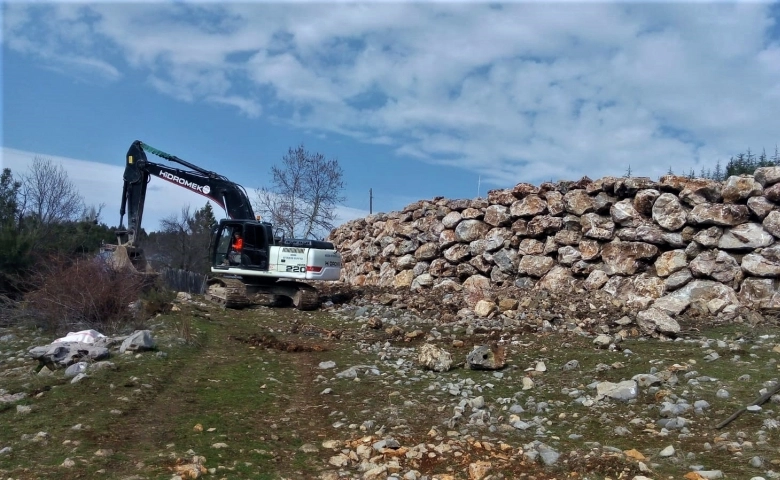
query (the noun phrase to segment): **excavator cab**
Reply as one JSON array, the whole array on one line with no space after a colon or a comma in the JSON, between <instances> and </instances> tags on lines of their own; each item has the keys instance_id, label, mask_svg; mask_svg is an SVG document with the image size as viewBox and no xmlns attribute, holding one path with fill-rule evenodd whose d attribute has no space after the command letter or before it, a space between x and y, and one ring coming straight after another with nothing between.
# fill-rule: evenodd
<instances>
[{"instance_id":1,"label":"excavator cab","mask_svg":"<svg viewBox=\"0 0 780 480\"><path fill-rule=\"evenodd\" d=\"M215 230L212 245L211 257L214 268L227 269L237 267L241 269L258 270L268 271L268 256L271 237L271 225L263 222L222 220ZM234 237L237 232L243 240L243 246L240 252L234 251Z\"/></svg>"}]
</instances>

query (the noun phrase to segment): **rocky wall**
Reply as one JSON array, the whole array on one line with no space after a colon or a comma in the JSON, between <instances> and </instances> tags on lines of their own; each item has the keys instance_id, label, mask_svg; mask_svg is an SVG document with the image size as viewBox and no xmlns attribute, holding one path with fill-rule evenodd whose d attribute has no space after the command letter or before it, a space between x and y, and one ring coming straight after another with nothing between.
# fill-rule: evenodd
<instances>
[{"instance_id":1,"label":"rocky wall","mask_svg":"<svg viewBox=\"0 0 780 480\"><path fill-rule=\"evenodd\" d=\"M659 326L693 306L714 316L731 314L742 306L766 310L780 307L776 280L780 274L780 167L763 167L750 176L733 176L722 182L668 175L656 182L648 178L606 178L534 185L521 182L511 189L491 190L486 198L451 200L440 198L416 202L397 212L377 214L348 222L333 231L329 237L344 257L342 281L354 285L374 285L414 291L462 291L467 305L479 314L489 315L495 308L480 306L480 300L494 300L493 290L509 286L557 291L605 291L638 312L635 320Z\"/></svg>"}]
</instances>

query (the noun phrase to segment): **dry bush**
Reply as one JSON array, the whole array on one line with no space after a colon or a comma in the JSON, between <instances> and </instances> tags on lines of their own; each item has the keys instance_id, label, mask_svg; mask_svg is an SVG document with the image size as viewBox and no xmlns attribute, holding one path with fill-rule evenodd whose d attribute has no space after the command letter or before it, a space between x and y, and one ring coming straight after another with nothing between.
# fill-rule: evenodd
<instances>
[{"instance_id":1,"label":"dry bush","mask_svg":"<svg viewBox=\"0 0 780 480\"><path fill-rule=\"evenodd\" d=\"M94 329L104 334L115 333L130 327L138 327L140 309L137 303L140 296L148 283L148 277L128 270L115 271L101 258L81 258L74 260L61 257L54 257L42 263L31 279L33 288L25 297L25 308L30 317L34 319L38 325L50 331L61 332L89 329Z\"/></svg>"}]
</instances>

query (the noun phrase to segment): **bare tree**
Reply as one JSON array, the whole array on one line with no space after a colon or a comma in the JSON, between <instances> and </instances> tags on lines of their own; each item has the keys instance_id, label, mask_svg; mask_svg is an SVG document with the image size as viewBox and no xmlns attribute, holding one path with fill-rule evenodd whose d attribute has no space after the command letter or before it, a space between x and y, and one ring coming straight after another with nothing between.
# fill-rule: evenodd
<instances>
[{"instance_id":1,"label":"bare tree","mask_svg":"<svg viewBox=\"0 0 780 480\"><path fill-rule=\"evenodd\" d=\"M35 156L28 172L22 176L21 206L25 216L31 216L42 225L78 220L84 214L84 201L62 165L56 165L50 160Z\"/></svg>"},{"instance_id":2,"label":"bare tree","mask_svg":"<svg viewBox=\"0 0 780 480\"><path fill-rule=\"evenodd\" d=\"M309 152L301 145L295 149L290 148L282 160L282 165L271 167L272 186L268 189L264 187L256 190L255 209L266 216L270 216L271 222L287 236L307 238L318 233L325 233L333 228L337 217L335 211L336 205L344 200L342 193L344 186L342 169L336 159L326 159L322 154Z\"/></svg>"},{"instance_id":3,"label":"bare tree","mask_svg":"<svg viewBox=\"0 0 780 480\"><path fill-rule=\"evenodd\" d=\"M216 223L211 205L207 203L205 207L192 213L189 205L182 207L179 215L174 214L164 218L160 222L160 231L149 235L150 244L147 249L147 253L153 261L173 268L203 273L207 273L209 269L208 249L211 229Z\"/></svg>"}]
</instances>

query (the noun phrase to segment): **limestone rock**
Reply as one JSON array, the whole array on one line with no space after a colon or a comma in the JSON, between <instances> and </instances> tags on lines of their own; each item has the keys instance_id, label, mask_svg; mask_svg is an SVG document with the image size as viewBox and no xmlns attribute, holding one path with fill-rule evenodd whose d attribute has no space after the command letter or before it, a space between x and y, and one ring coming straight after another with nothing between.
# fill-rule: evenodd
<instances>
[{"instance_id":1,"label":"limestone rock","mask_svg":"<svg viewBox=\"0 0 780 480\"><path fill-rule=\"evenodd\" d=\"M584 239L579 242L578 248L582 256L582 260L588 261L593 260L600 257L601 251L601 246L599 242L595 240Z\"/></svg>"},{"instance_id":2,"label":"limestone rock","mask_svg":"<svg viewBox=\"0 0 780 480\"><path fill-rule=\"evenodd\" d=\"M404 270L397 274L393 278L393 286L396 288L401 288L410 287L412 282L414 278L414 274L412 270Z\"/></svg>"},{"instance_id":3,"label":"limestone rock","mask_svg":"<svg viewBox=\"0 0 780 480\"><path fill-rule=\"evenodd\" d=\"M597 395L599 399L606 397L616 400L622 401L626 401L634 399L638 396L638 386L635 380L628 380L617 383L607 382L601 382L596 385Z\"/></svg>"},{"instance_id":4,"label":"limestone rock","mask_svg":"<svg viewBox=\"0 0 780 480\"><path fill-rule=\"evenodd\" d=\"M634 242L621 242L613 241L602 246L602 258L606 266L615 273L619 274L630 275L636 273L642 260L649 260L655 257L658 253L658 247L646 243Z\"/></svg>"},{"instance_id":5,"label":"limestone rock","mask_svg":"<svg viewBox=\"0 0 780 480\"><path fill-rule=\"evenodd\" d=\"M656 200L661 194L657 189L645 189L637 192L633 200L633 206L637 211L646 216L650 216L652 212L653 207Z\"/></svg>"},{"instance_id":6,"label":"limestone rock","mask_svg":"<svg viewBox=\"0 0 780 480\"><path fill-rule=\"evenodd\" d=\"M767 214L762 223L764 230L768 232L776 238L780 238L780 211L774 210Z\"/></svg>"},{"instance_id":7,"label":"limestone rock","mask_svg":"<svg viewBox=\"0 0 780 480\"><path fill-rule=\"evenodd\" d=\"M488 191L487 199L488 203L497 206L508 206L512 204L516 199L513 194L512 190L504 189L497 189ZM487 211L486 214L487 217Z\"/></svg>"},{"instance_id":8,"label":"limestone rock","mask_svg":"<svg viewBox=\"0 0 780 480\"><path fill-rule=\"evenodd\" d=\"M670 231L675 231L680 229L685 226L687 216L687 212L676 196L670 193L663 193L656 199L651 211L652 219L663 228Z\"/></svg>"},{"instance_id":9,"label":"limestone rock","mask_svg":"<svg viewBox=\"0 0 780 480\"><path fill-rule=\"evenodd\" d=\"M459 263L471 256L470 250L469 246L462 244L455 244L444 250L443 254L444 258L450 262L455 263Z\"/></svg>"},{"instance_id":10,"label":"limestone rock","mask_svg":"<svg viewBox=\"0 0 780 480\"><path fill-rule=\"evenodd\" d=\"M581 254L577 248L570 246L564 246L558 249L558 263L566 266L570 266L581 259Z\"/></svg>"},{"instance_id":11,"label":"limestone rock","mask_svg":"<svg viewBox=\"0 0 780 480\"><path fill-rule=\"evenodd\" d=\"M686 184L690 181L690 178L686 176L682 176L678 175L669 174L661 177L659 181L659 187L662 191L673 192L678 193L684 189Z\"/></svg>"},{"instance_id":12,"label":"limestone rock","mask_svg":"<svg viewBox=\"0 0 780 480\"><path fill-rule=\"evenodd\" d=\"M529 195L533 195L539 193L539 188L531 184L527 183L518 183L511 191L514 197L518 199L523 199Z\"/></svg>"},{"instance_id":13,"label":"limestone rock","mask_svg":"<svg viewBox=\"0 0 780 480\"><path fill-rule=\"evenodd\" d=\"M547 212L547 202L537 195L533 194L525 197L521 200L518 200L513 203L510 208L510 212L513 217L532 217L543 214Z\"/></svg>"},{"instance_id":14,"label":"limestone rock","mask_svg":"<svg viewBox=\"0 0 780 480\"><path fill-rule=\"evenodd\" d=\"M659 256L654 265L658 276L663 277L667 277L672 274L685 268L688 266L688 261L684 251L682 250L672 250L663 253Z\"/></svg>"},{"instance_id":15,"label":"limestone rock","mask_svg":"<svg viewBox=\"0 0 780 480\"><path fill-rule=\"evenodd\" d=\"M562 228L563 220L559 217L555 217L547 215L542 215L540 216L536 216L527 223L527 235L531 237L537 237L543 234L553 234Z\"/></svg>"},{"instance_id":16,"label":"limestone rock","mask_svg":"<svg viewBox=\"0 0 780 480\"><path fill-rule=\"evenodd\" d=\"M768 246L774 242L774 238L760 224L752 223L746 223L727 229L720 238L718 244L718 248L730 250L751 250Z\"/></svg>"},{"instance_id":17,"label":"limestone rock","mask_svg":"<svg viewBox=\"0 0 780 480\"><path fill-rule=\"evenodd\" d=\"M133 352L153 350L157 347L154 341L150 330L137 330L125 339L122 343L119 350L121 354L127 351Z\"/></svg>"},{"instance_id":18,"label":"limestone rock","mask_svg":"<svg viewBox=\"0 0 780 480\"><path fill-rule=\"evenodd\" d=\"M734 305L738 304L738 298L734 289L719 282L708 280L693 280L677 290L659 298L653 303L653 307L663 311L670 315L677 315L684 311L693 302L699 302L706 303L713 299L717 298L725 301L727 305Z\"/></svg>"},{"instance_id":19,"label":"limestone rock","mask_svg":"<svg viewBox=\"0 0 780 480\"><path fill-rule=\"evenodd\" d=\"M677 321L672 318L659 308L651 308L637 313L637 324L644 333L652 334L657 332L663 334L675 334L680 332L680 326Z\"/></svg>"},{"instance_id":20,"label":"limestone rock","mask_svg":"<svg viewBox=\"0 0 780 480\"><path fill-rule=\"evenodd\" d=\"M534 277L541 277L548 273L555 263L551 257L535 255L526 255L520 258L518 269L518 273L525 274Z\"/></svg>"},{"instance_id":21,"label":"limestone rock","mask_svg":"<svg viewBox=\"0 0 780 480\"><path fill-rule=\"evenodd\" d=\"M488 317L489 315L497 310L497 306L495 302L487 300L481 300L477 302L474 308L474 312L477 316L482 317Z\"/></svg>"},{"instance_id":22,"label":"limestone rock","mask_svg":"<svg viewBox=\"0 0 780 480\"><path fill-rule=\"evenodd\" d=\"M780 262L770 260L759 254L749 253L743 257L741 265L744 271L751 275L759 277L780 277Z\"/></svg>"},{"instance_id":23,"label":"limestone rock","mask_svg":"<svg viewBox=\"0 0 780 480\"><path fill-rule=\"evenodd\" d=\"M670 292L679 288L683 286L693 279L693 275L687 267L681 270L671 274L665 279L664 283L666 292Z\"/></svg>"},{"instance_id":24,"label":"limestone rock","mask_svg":"<svg viewBox=\"0 0 780 480\"><path fill-rule=\"evenodd\" d=\"M575 189L567 192L563 197L564 208L568 212L577 215L582 215L586 213L591 212L595 209L593 198L589 196L584 189Z\"/></svg>"},{"instance_id":25,"label":"limestone rock","mask_svg":"<svg viewBox=\"0 0 780 480\"><path fill-rule=\"evenodd\" d=\"M757 168L754 172L754 178L761 186L765 187L773 185L780 182L780 167L776 166L771 166L769 167L761 167Z\"/></svg>"},{"instance_id":26,"label":"limestone rock","mask_svg":"<svg viewBox=\"0 0 780 480\"><path fill-rule=\"evenodd\" d=\"M747 205L749 209L754 215L760 219L764 219L775 207L775 205L763 196L759 196L757 197L752 197L747 200Z\"/></svg>"},{"instance_id":27,"label":"limestone rock","mask_svg":"<svg viewBox=\"0 0 780 480\"><path fill-rule=\"evenodd\" d=\"M460 212L456 211L451 211L442 219L442 223L444 227L448 229L452 229L456 227L458 223L462 220L462 216Z\"/></svg>"},{"instance_id":28,"label":"limestone rock","mask_svg":"<svg viewBox=\"0 0 780 480\"><path fill-rule=\"evenodd\" d=\"M727 178L722 188L722 195L724 203L736 203L751 197L761 195L763 191L763 186L753 178L746 176L736 176L732 175Z\"/></svg>"},{"instance_id":29,"label":"limestone rock","mask_svg":"<svg viewBox=\"0 0 780 480\"><path fill-rule=\"evenodd\" d=\"M602 240L611 240L613 236L615 225L611 218L599 215L595 213L589 213L581 216L581 221L582 233L585 237Z\"/></svg>"},{"instance_id":30,"label":"limestone rock","mask_svg":"<svg viewBox=\"0 0 780 480\"><path fill-rule=\"evenodd\" d=\"M565 211L565 206L563 200L563 194L557 191L553 190L552 191L548 191L541 195L545 200L547 204L548 215L554 216L559 215Z\"/></svg>"},{"instance_id":31,"label":"limestone rock","mask_svg":"<svg viewBox=\"0 0 780 480\"><path fill-rule=\"evenodd\" d=\"M695 206L688 215L688 222L694 225L706 225L735 226L749 221L749 211L746 205L724 204L716 204L702 203Z\"/></svg>"},{"instance_id":32,"label":"limestone rock","mask_svg":"<svg viewBox=\"0 0 780 480\"><path fill-rule=\"evenodd\" d=\"M724 251L712 250L708 250L701 253L691 261L689 267L692 273L696 277L706 277L714 279L726 284L737 283L742 280L742 271L736 259Z\"/></svg>"},{"instance_id":33,"label":"limestone rock","mask_svg":"<svg viewBox=\"0 0 780 480\"><path fill-rule=\"evenodd\" d=\"M492 292L491 282L487 277L480 275L472 275L464 281L463 285L464 299L469 306L473 307L481 300L491 298Z\"/></svg>"},{"instance_id":34,"label":"limestone rock","mask_svg":"<svg viewBox=\"0 0 780 480\"><path fill-rule=\"evenodd\" d=\"M693 240L703 247L708 247L708 248L717 246L720 239L724 231L719 227L713 226L697 232L693 237Z\"/></svg>"},{"instance_id":35,"label":"limestone rock","mask_svg":"<svg viewBox=\"0 0 780 480\"><path fill-rule=\"evenodd\" d=\"M689 179L685 184L683 190L679 193L678 197L683 201L689 205L694 206L707 203L718 203L722 200L720 182L699 178L694 179Z\"/></svg>"},{"instance_id":36,"label":"limestone rock","mask_svg":"<svg viewBox=\"0 0 780 480\"><path fill-rule=\"evenodd\" d=\"M614 186L614 193L619 197L624 198L635 195L639 190L648 189L657 189L657 184L648 177L629 177L627 178L622 178L616 179Z\"/></svg>"},{"instance_id":37,"label":"limestone rock","mask_svg":"<svg viewBox=\"0 0 780 480\"><path fill-rule=\"evenodd\" d=\"M544 244L538 240L530 238L524 238L520 243L518 247L518 253L523 256L528 255L542 255L544 250Z\"/></svg>"},{"instance_id":38,"label":"limestone rock","mask_svg":"<svg viewBox=\"0 0 780 480\"><path fill-rule=\"evenodd\" d=\"M414 256L417 260L430 260L436 258L438 255L438 244L431 242L422 245L415 251Z\"/></svg>"},{"instance_id":39,"label":"limestone rock","mask_svg":"<svg viewBox=\"0 0 780 480\"><path fill-rule=\"evenodd\" d=\"M512 274L516 273L517 252L513 249L503 249L493 254L493 261L498 268L503 272L508 274Z\"/></svg>"},{"instance_id":40,"label":"limestone rock","mask_svg":"<svg viewBox=\"0 0 780 480\"><path fill-rule=\"evenodd\" d=\"M417 363L423 368L438 372L445 372L451 369L452 363L452 357L450 353L432 344L426 343L420 348L417 359Z\"/></svg>"},{"instance_id":41,"label":"limestone rock","mask_svg":"<svg viewBox=\"0 0 780 480\"><path fill-rule=\"evenodd\" d=\"M494 344L488 345L476 346L467 356L466 363L471 370L497 370L502 368L506 365L505 356L505 347Z\"/></svg>"},{"instance_id":42,"label":"limestone rock","mask_svg":"<svg viewBox=\"0 0 780 480\"><path fill-rule=\"evenodd\" d=\"M637 224L641 224L641 214L636 209L633 204L629 199L625 199L614 204L610 209L610 214L614 223L625 227L635 226Z\"/></svg>"},{"instance_id":43,"label":"limestone rock","mask_svg":"<svg viewBox=\"0 0 780 480\"><path fill-rule=\"evenodd\" d=\"M492 205L486 208L484 218L484 222L493 226L500 226L509 224L511 221L509 210L506 206L500 205Z\"/></svg>"},{"instance_id":44,"label":"limestone rock","mask_svg":"<svg viewBox=\"0 0 780 480\"><path fill-rule=\"evenodd\" d=\"M555 265L549 272L542 277L534 288L543 289L554 291L566 290L571 284L573 279L571 271L567 268L561 266Z\"/></svg>"},{"instance_id":45,"label":"limestone rock","mask_svg":"<svg viewBox=\"0 0 780 480\"><path fill-rule=\"evenodd\" d=\"M602 287L609 280L609 276L605 272L601 270L593 270L588 276L584 283L585 288L590 291L596 290Z\"/></svg>"},{"instance_id":46,"label":"limestone rock","mask_svg":"<svg viewBox=\"0 0 780 480\"><path fill-rule=\"evenodd\" d=\"M470 242L483 237L490 229L489 225L479 220L473 219L462 220L455 229L456 236L460 242Z\"/></svg>"}]
</instances>

